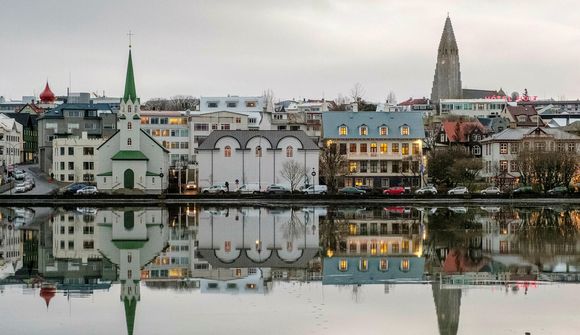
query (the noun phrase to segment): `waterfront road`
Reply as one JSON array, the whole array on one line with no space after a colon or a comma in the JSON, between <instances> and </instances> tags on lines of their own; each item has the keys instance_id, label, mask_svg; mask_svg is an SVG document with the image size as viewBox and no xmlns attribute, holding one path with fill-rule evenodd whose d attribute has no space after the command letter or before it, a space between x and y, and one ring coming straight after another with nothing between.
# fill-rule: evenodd
<instances>
[{"instance_id":1,"label":"waterfront road","mask_svg":"<svg viewBox=\"0 0 580 335\"><path fill-rule=\"evenodd\" d=\"M35 182L35 186L33 189L23 193L15 193L14 190L5 192L0 195L3 195L24 196L44 195L48 194L54 190L58 188L58 186L51 182L43 175L40 172L38 165L20 165L16 168L18 168L25 171L30 177L34 178ZM18 183L19 181L15 182Z\"/></svg>"}]
</instances>

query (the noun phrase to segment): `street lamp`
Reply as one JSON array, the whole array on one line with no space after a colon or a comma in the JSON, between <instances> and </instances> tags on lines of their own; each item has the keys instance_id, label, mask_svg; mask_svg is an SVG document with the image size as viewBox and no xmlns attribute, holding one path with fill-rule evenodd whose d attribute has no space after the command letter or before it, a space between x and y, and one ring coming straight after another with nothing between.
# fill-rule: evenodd
<instances>
[{"instance_id":1,"label":"street lamp","mask_svg":"<svg viewBox=\"0 0 580 335\"><path fill-rule=\"evenodd\" d=\"M314 167L313 166L311 174L312 176L312 180L314 188L315 188L316 184L315 176L317 175L317 174Z\"/></svg>"}]
</instances>

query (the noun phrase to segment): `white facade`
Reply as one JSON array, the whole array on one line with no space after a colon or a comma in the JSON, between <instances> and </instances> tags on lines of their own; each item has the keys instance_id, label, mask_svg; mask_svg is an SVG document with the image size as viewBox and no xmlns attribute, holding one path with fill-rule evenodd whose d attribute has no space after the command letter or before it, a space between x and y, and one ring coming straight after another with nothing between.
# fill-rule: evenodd
<instances>
[{"instance_id":1,"label":"white facade","mask_svg":"<svg viewBox=\"0 0 580 335\"><path fill-rule=\"evenodd\" d=\"M96 216L97 212L94 208L89 211L83 211L80 209L74 212L72 211L64 211L55 213L52 224L53 242L53 254L55 258L62 259L80 259L84 265L91 259L101 259L101 255L98 250L99 249L98 238L96 238L97 227Z\"/></svg>"},{"instance_id":2,"label":"white facade","mask_svg":"<svg viewBox=\"0 0 580 335\"><path fill-rule=\"evenodd\" d=\"M0 163L4 166L22 163L23 147L24 143L23 138L23 126L13 119L3 114L0 114Z\"/></svg>"},{"instance_id":3,"label":"white facade","mask_svg":"<svg viewBox=\"0 0 580 335\"><path fill-rule=\"evenodd\" d=\"M188 117L185 112L173 111L141 111L140 115L141 119L141 128L169 151L170 166L176 166L176 162L181 161L186 163L192 160L193 150L191 145L190 126L188 121Z\"/></svg>"},{"instance_id":4,"label":"white facade","mask_svg":"<svg viewBox=\"0 0 580 335\"><path fill-rule=\"evenodd\" d=\"M281 171L285 163L291 161L297 162L305 169L308 180L304 179L300 185L308 183L312 184L312 172L315 176L319 176L319 149L313 141L302 132L298 131L214 131L202 144L198 149L199 175L199 186L203 188L219 183L228 182L231 189L235 189L236 184L242 185L252 183L259 184L261 189L273 184L290 185L289 181L283 177Z\"/></svg>"},{"instance_id":5,"label":"white facade","mask_svg":"<svg viewBox=\"0 0 580 335\"><path fill-rule=\"evenodd\" d=\"M82 133L82 137L76 137L56 138L52 141L53 151L53 166L50 172L53 176L53 178L62 182L94 182L98 163L96 156L97 149L105 140L101 138L88 138L86 133Z\"/></svg>"},{"instance_id":6,"label":"white facade","mask_svg":"<svg viewBox=\"0 0 580 335\"><path fill-rule=\"evenodd\" d=\"M441 99L439 103L439 110L442 115L455 115L471 117L481 117L498 116L504 110L508 103L506 99Z\"/></svg>"},{"instance_id":7,"label":"white facade","mask_svg":"<svg viewBox=\"0 0 580 335\"><path fill-rule=\"evenodd\" d=\"M248 116L248 127L253 130L270 130L271 128L267 118L263 118L263 113L271 113L273 108L267 107L266 96L245 97L235 96L227 96L225 97L200 97L200 101L199 112L203 114L209 112L230 112L244 114Z\"/></svg>"}]
</instances>

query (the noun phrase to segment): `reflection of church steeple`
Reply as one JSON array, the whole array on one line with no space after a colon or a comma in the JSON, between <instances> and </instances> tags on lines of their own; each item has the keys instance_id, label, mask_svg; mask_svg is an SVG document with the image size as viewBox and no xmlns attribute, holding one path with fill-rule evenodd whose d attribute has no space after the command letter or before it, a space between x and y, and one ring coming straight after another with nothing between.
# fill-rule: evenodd
<instances>
[{"instance_id":1,"label":"reflection of church steeple","mask_svg":"<svg viewBox=\"0 0 580 335\"><path fill-rule=\"evenodd\" d=\"M438 327L440 335L453 335L457 334L460 314L461 295L462 295L461 289L442 289L438 283L433 283L432 286L433 295L437 316Z\"/></svg>"},{"instance_id":2,"label":"reflection of church steeple","mask_svg":"<svg viewBox=\"0 0 580 335\"><path fill-rule=\"evenodd\" d=\"M99 212L99 230L99 235L101 248L100 252L113 263L117 265L118 271L118 277L121 283L121 293L120 298L124 305L127 330L127 334L132 335L134 329L137 304L140 300L140 289L141 269L157 255L167 244L167 231L164 227L165 217L162 209L151 209L149 210L116 210Z\"/></svg>"}]
</instances>

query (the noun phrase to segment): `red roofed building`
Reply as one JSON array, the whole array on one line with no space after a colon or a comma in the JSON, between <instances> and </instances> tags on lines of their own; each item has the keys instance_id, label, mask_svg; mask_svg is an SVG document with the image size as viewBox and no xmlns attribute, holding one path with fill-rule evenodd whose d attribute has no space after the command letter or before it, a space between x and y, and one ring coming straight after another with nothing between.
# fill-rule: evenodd
<instances>
[{"instance_id":1,"label":"red roofed building","mask_svg":"<svg viewBox=\"0 0 580 335\"><path fill-rule=\"evenodd\" d=\"M433 110L433 106L430 99L424 97L419 99L410 98L398 104L401 111L422 111L430 114Z\"/></svg>"},{"instance_id":2,"label":"red roofed building","mask_svg":"<svg viewBox=\"0 0 580 335\"><path fill-rule=\"evenodd\" d=\"M478 121L444 121L441 126L436 142L439 146L462 145L464 146L466 151L477 157L481 157L481 146L480 141L487 137L488 133L485 127Z\"/></svg>"}]
</instances>

